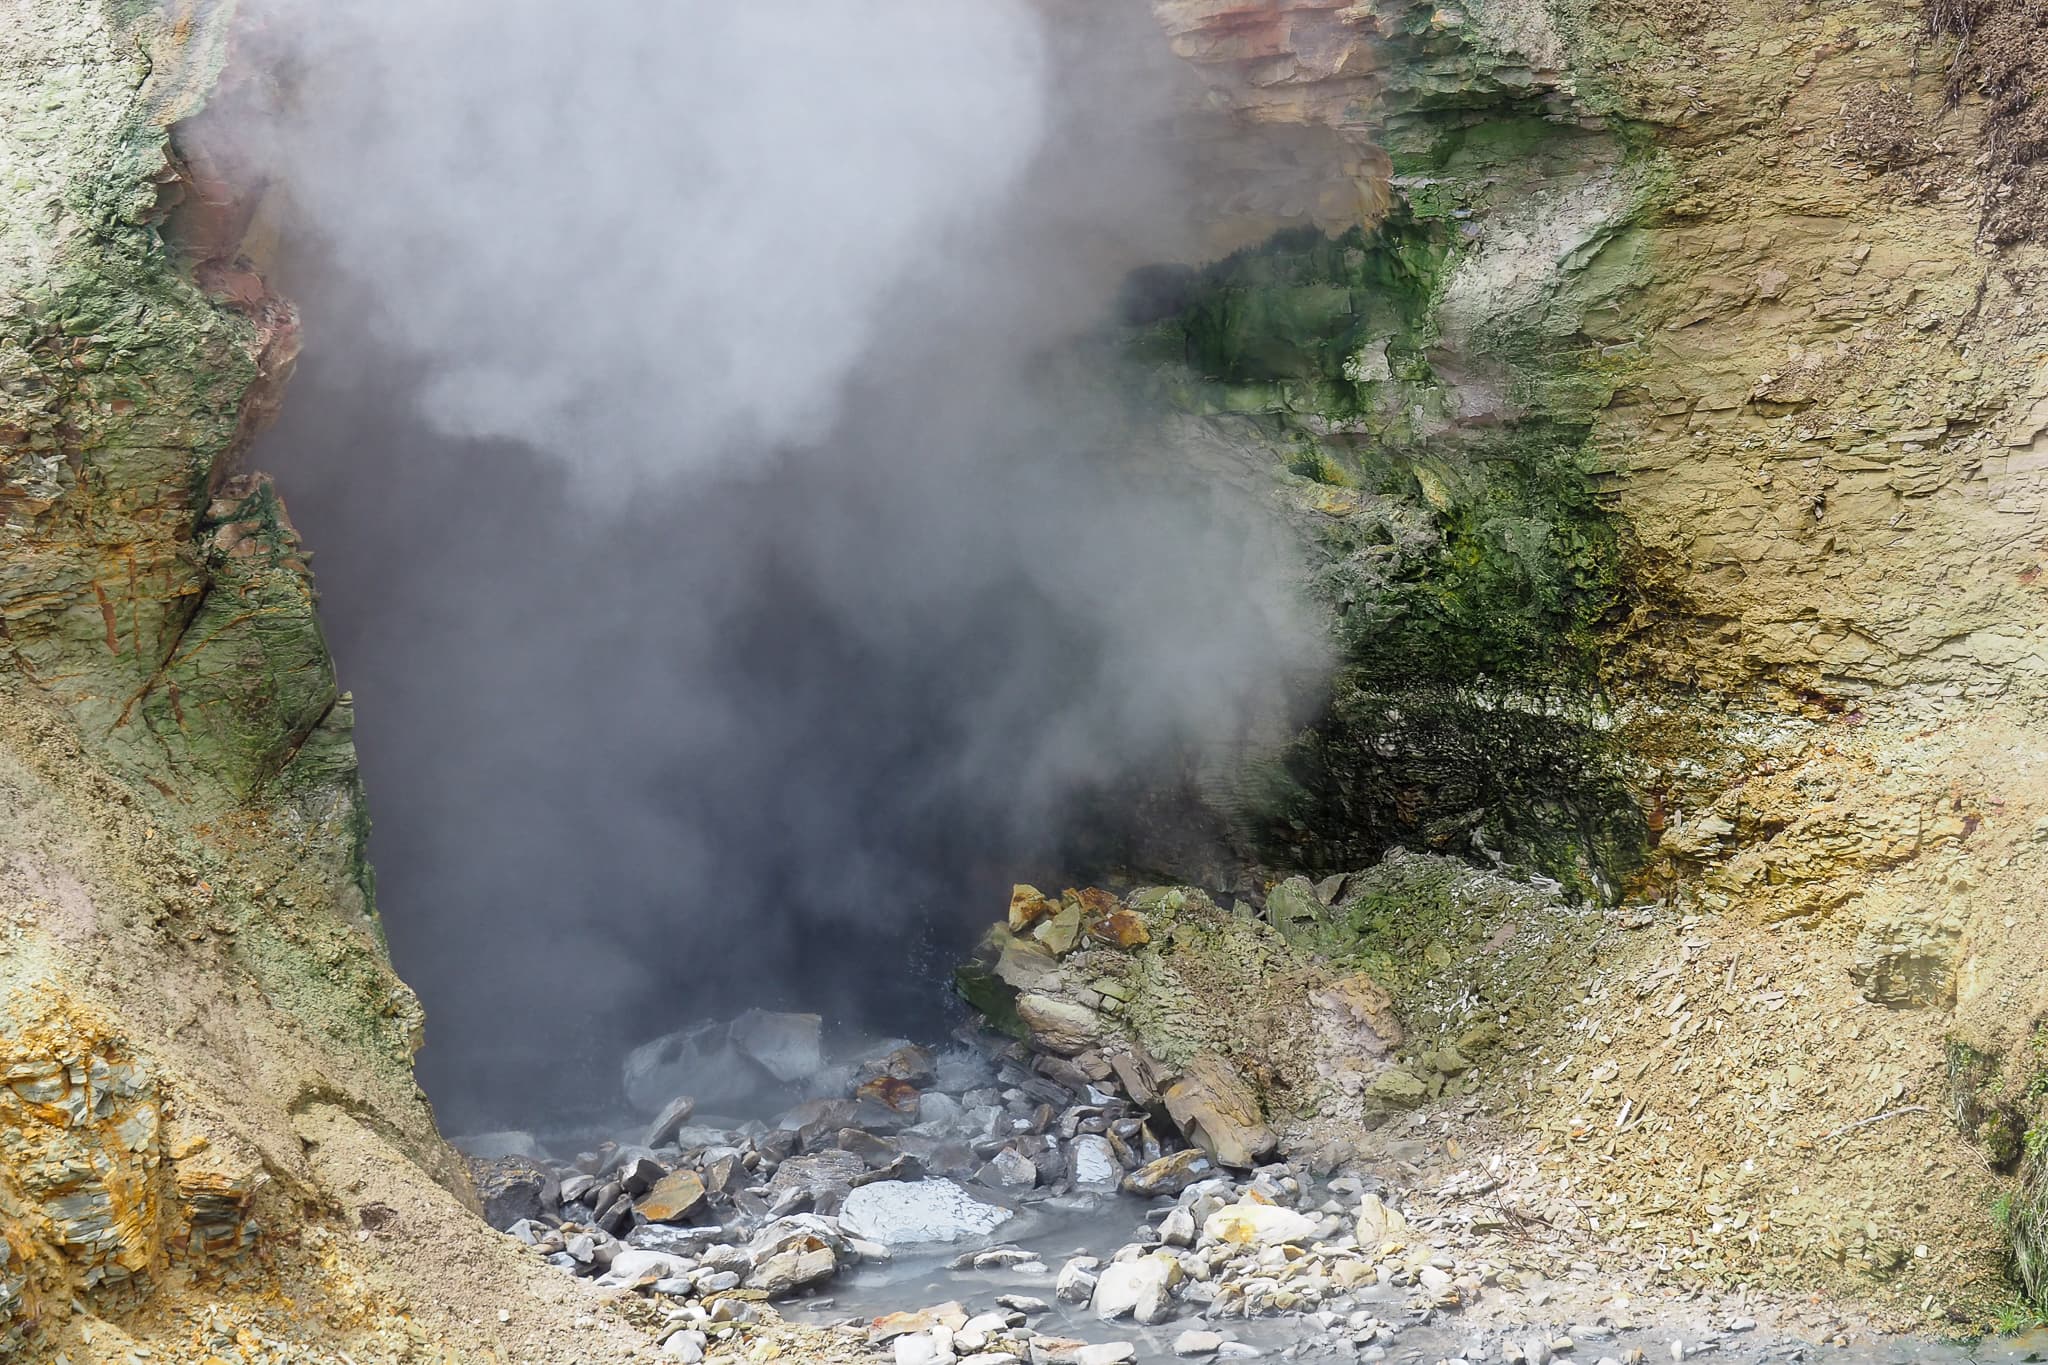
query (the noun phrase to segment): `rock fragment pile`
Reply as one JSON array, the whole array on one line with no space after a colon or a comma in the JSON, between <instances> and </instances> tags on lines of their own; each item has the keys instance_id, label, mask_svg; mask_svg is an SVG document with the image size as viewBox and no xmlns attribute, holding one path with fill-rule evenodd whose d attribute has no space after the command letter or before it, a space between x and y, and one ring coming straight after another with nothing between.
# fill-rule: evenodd
<instances>
[{"instance_id":1,"label":"rock fragment pile","mask_svg":"<svg viewBox=\"0 0 2048 1365\"><path fill-rule=\"evenodd\" d=\"M1200 1151L1183 1148L1172 1127L1117 1092L1063 1069L1056 1078L1021 1044L940 1054L909 1044L890 1044L849 1062L827 1063L817 1043L817 1016L755 1014L725 1028L699 1027L636 1051L627 1064L627 1081L647 1102L649 1078L665 1067L672 1075L749 1047L783 1063L786 1082L765 1061L752 1064L778 1081L818 1091L765 1120L699 1122L693 1096L665 1096L642 1142L614 1142L559 1160L525 1134L491 1134L466 1144L488 1217L557 1267L599 1285L661 1297L690 1329L754 1320L762 1303L809 1293L852 1264L888 1260L900 1251L987 1239L1015 1216L1019 1200L1132 1192L1176 1194L1214 1167ZM763 1093L759 1075L741 1082L750 1094Z\"/></svg>"}]
</instances>

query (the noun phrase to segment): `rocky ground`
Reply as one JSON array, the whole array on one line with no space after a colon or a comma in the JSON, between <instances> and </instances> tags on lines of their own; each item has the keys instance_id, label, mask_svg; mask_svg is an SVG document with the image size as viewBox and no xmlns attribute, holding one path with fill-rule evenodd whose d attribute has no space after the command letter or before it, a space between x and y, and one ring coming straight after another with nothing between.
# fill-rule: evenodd
<instances>
[{"instance_id":1,"label":"rocky ground","mask_svg":"<svg viewBox=\"0 0 2048 1365\"><path fill-rule=\"evenodd\" d=\"M646 1124L570 1155L572 1141L504 1131L465 1139L491 1221L608 1306L651 1331L662 1357L686 1360L761 1359L778 1352L923 1365L1091 1364L1178 1357L1383 1361L1628 1362L1707 1355L1762 1360L1869 1340L1865 1323L1759 1293L1682 1291L1647 1261L1629 1275L1601 1268L1584 1231L1534 1214L1483 1170L1432 1187L1415 1183L1444 1139L1434 1118L1405 1115L1375 1130L1374 1158L1347 1157L1331 1168L1300 1158L1232 1167L1183 1137L1170 1113L1134 1102L1114 1076L1076 1082L1075 1060L994 1035L963 1030L943 1052L891 1039L836 1058L826 1053L817 1016L754 1014L656 1039L627 1060L625 1089L645 1102L665 1086L695 1079L734 1108L802 1097L764 1118L703 1120L692 1095L672 1095Z\"/></svg>"}]
</instances>

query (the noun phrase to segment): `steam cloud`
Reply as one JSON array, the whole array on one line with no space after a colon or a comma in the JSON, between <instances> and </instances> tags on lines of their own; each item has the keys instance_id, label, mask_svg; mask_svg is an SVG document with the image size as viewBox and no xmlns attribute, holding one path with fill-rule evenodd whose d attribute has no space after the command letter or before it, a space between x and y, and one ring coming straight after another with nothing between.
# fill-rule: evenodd
<instances>
[{"instance_id":1,"label":"steam cloud","mask_svg":"<svg viewBox=\"0 0 2048 1365\"><path fill-rule=\"evenodd\" d=\"M275 471L317 559L329 633L358 710L384 913L398 963L429 1006L428 1088L457 1120L489 1121L602 1095L622 1047L695 1018L758 1004L820 1008L900 1028L936 1007L947 957L998 911L1013 876L1071 870L1086 797L1118 782L1155 783L1254 749L1319 653L1294 608L1291 542L1260 514L1258 492L1188 477L1159 425L1079 336L1103 320L1128 269L1189 251L1182 168L1162 138L1178 74L1142 4L795 0L736 6L645 0L312 6L274 0L253 48L278 84L261 117L224 107L215 123L283 189L293 252L282 273L307 316L308 356L257 462Z\"/></svg>"},{"instance_id":2,"label":"steam cloud","mask_svg":"<svg viewBox=\"0 0 2048 1365\"><path fill-rule=\"evenodd\" d=\"M831 0L777 0L776 4L612 3L566 7L553 0L418 5L414 0L356 0L351 5L287 7L277 25L301 61L278 159L306 216L326 232L337 266L368 285L378 333L430 364L420 395L423 413L447 433L523 440L574 459L586 477L675 472L813 434L832 419L841 386L872 339L884 294L1024 174L1046 128L1045 54L1034 16L1017 0L898 0L876 12Z\"/></svg>"}]
</instances>

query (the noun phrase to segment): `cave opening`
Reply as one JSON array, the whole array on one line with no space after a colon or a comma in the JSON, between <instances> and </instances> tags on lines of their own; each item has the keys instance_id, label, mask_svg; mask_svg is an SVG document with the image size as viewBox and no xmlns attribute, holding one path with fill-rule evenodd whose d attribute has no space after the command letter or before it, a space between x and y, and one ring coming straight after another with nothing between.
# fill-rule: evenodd
<instances>
[{"instance_id":1,"label":"cave opening","mask_svg":"<svg viewBox=\"0 0 2048 1365\"><path fill-rule=\"evenodd\" d=\"M1268 745L1322 656L1296 609L1298 565L1247 496L1184 468L1111 333L1132 272L1201 254L1185 128L1187 76L1139 5L1048 23L1002 8L1039 49L1015 72L947 73L892 101L854 80L836 111L813 89L800 116L776 111L773 81L723 113L651 85L615 92L608 67L638 36L580 28L559 59L543 53L550 23L515 24L492 45L513 75L442 82L435 26L340 45L384 64L384 95L425 101L419 132L294 50L183 133L188 155L205 157L210 130L264 128L271 141L243 157L273 183L263 213L282 244L265 270L302 311L306 343L282 410L247 459L275 476L315 564L323 624L356 713L382 919L399 972L420 993L430 1021L418 1073L451 1132L525 1126L616 1104L625 1050L672 1029L757 1008L815 1011L846 1031L936 1039L961 1018L949 976L1021 880L1058 888L1099 878L1228 879L1244 852L1213 791L1217 771ZM900 203L844 204L792 225L789 160L813 159L833 120L857 128L835 145ZM1015 163L977 188L931 178L923 161L979 154L912 138L950 99L992 139L1003 120L1034 120L1037 133L989 152ZM503 112L504 80L538 72L560 85L541 125ZM823 81L845 54L798 53L782 82ZM712 131L647 132L680 114L710 118ZM991 60L971 23L956 56Z\"/></svg>"}]
</instances>

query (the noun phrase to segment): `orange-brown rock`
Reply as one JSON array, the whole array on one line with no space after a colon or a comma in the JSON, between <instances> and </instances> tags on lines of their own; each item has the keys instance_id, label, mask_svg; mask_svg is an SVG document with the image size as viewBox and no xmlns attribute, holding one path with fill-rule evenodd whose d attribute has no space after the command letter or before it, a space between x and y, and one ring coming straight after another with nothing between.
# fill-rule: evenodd
<instances>
[{"instance_id":1,"label":"orange-brown rock","mask_svg":"<svg viewBox=\"0 0 2048 1365\"><path fill-rule=\"evenodd\" d=\"M637 1211L652 1222L674 1222L684 1219L705 1205L707 1194L703 1180L693 1171L683 1169L672 1172L655 1183L635 1205Z\"/></svg>"},{"instance_id":2,"label":"orange-brown rock","mask_svg":"<svg viewBox=\"0 0 2048 1365\"><path fill-rule=\"evenodd\" d=\"M1033 925L1054 913L1056 907L1037 889L1025 884L1018 884L1012 889L1008 917L1009 929L1014 934L1026 934Z\"/></svg>"}]
</instances>

